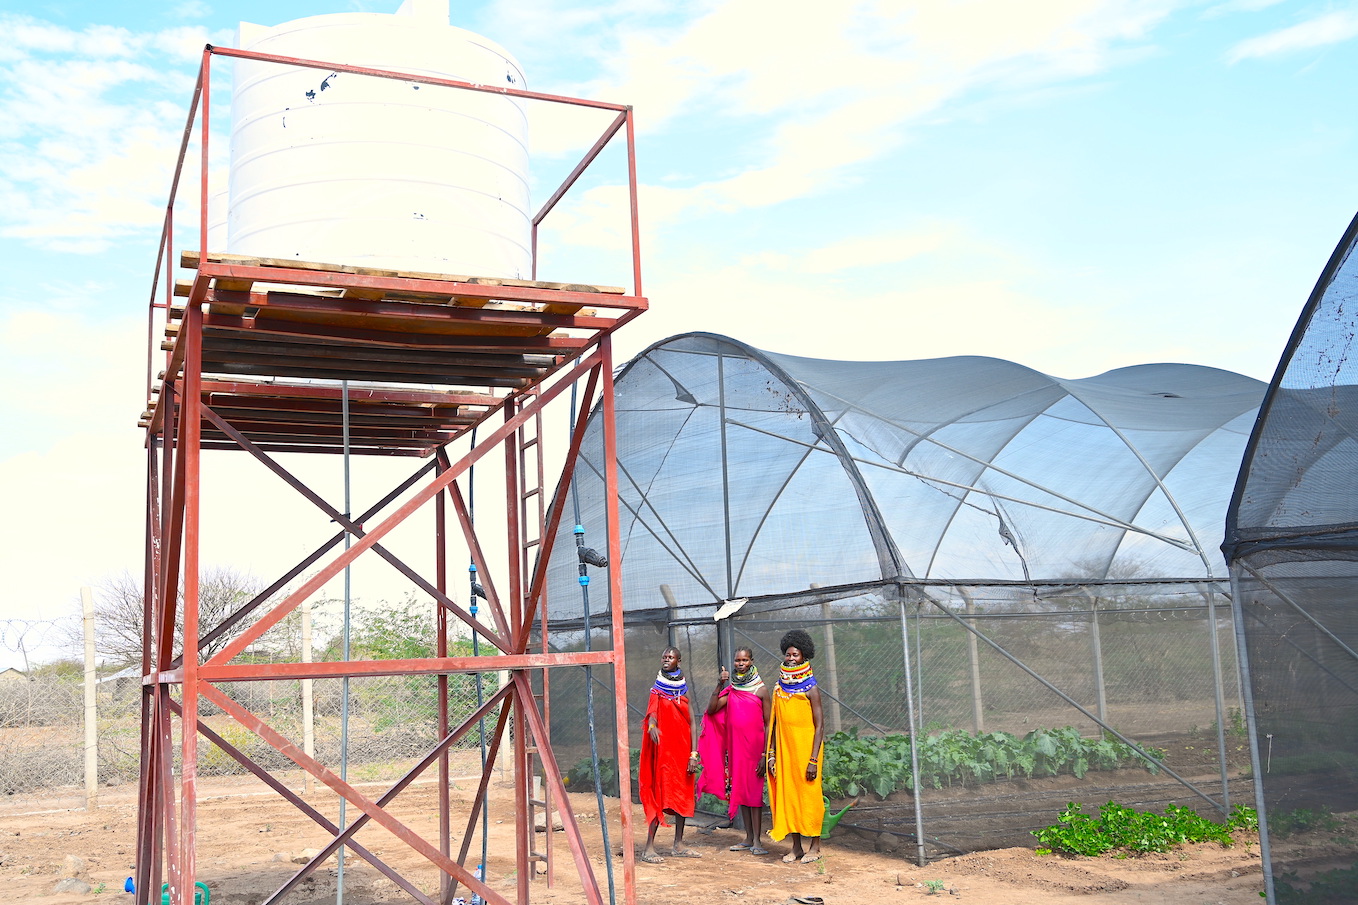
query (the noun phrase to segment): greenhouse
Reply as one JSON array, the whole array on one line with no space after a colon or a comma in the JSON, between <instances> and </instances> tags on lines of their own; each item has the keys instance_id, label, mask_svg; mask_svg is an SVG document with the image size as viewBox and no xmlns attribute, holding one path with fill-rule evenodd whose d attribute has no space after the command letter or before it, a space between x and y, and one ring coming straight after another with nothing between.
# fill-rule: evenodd
<instances>
[{"instance_id":1,"label":"greenhouse","mask_svg":"<svg viewBox=\"0 0 1358 905\"><path fill-rule=\"evenodd\" d=\"M1265 385L1238 374L1186 364L1146 364L1081 379L1059 379L1007 361L976 357L880 362L826 361L770 353L717 334L687 334L656 343L621 369L616 382L618 488L629 702L642 705L663 646L677 644L693 687L704 697L735 647L751 647L766 676L776 669L779 636L791 626L807 629L817 644L816 672L827 701L826 792L833 800L860 799L838 829L895 839L911 859L1031 841L1030 830L1049 824L1068 800L1159 807L1174 801L1217 816L1253 799L1226 565L1220 553L1226 508ZM581 585L572 524L589 540L602 537L606 522L601 430L590 420L549 572L548 618L553 646L571 650L608 646L606 583ZM583 672L552 675L551 716L557 755L584 782L590 755L583 708L595 708L594 726L613 726L610 687ZM607 753L613 738L593 741Z\"/></svg>"},{"instance_id":2,"label":"greenhouse","mask_svg":"<svg viewBox=\"0 0 1358 905\"><path fill-rule=\"evenodd\" d=\"M1265 818L1261 842L1270 901L1358 901L1358 846L1341 814L1358 810L1358 630L1354 602L1358 595L1358 498L1354 486L1358 447L1358 362L1352 359L1358 327L1358 260L1351 254L1358 241L1358 220L1354 218L1306 304L1264 400L1259 420L1247 449L1229 515L1224 547L1239 608L1242 637L1246 646L1257 773L1260 815Z\"/></svg>"}]
</instances>

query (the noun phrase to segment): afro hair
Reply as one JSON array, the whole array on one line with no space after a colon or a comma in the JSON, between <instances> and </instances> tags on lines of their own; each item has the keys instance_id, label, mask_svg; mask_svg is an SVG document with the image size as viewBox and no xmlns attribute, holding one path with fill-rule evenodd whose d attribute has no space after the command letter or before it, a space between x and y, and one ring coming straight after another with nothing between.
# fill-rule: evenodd
<instances>
[{"instance_id":1,"label":"afro hair","mask_svg":"<svg viewBox=\"0 0 1358 905\"><path fill-rule=\"evenodd\" d=\"M815 657L815 645L808 633L800 629L793 629L784 634L780 641L780 651L786 653L789 647L796 647L802 654L804 659L809 661Z\"/></svg>"}]
</instances>

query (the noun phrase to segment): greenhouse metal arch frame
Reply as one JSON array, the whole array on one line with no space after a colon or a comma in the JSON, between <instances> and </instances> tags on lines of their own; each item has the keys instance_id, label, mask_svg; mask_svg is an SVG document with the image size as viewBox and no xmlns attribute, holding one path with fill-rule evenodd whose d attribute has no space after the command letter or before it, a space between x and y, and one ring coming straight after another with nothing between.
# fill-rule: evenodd
<instances>
[{"instance_id":1,"label":"greenhouse metal arch frame","mask_svg":"<svg viewBox=\"0 0 1358 905\"><path fill-rule=\"evenodd\" d=\"M1270 384L1247 447L1231 501L1223 546L1241 616L1237 623L1238 656L1244 670L1251 758L1257 777L1256 794L1266 893L1271 904L1284 892L1298 898L1328 890L1351 900L1358 892L1347 873L1358 860L1358 848L1343 833L1299 831L1298 815L1358 810L1358 787L1351 768L1358 758L1358 633L1352 601L1358 580L1358 500L1351 481L1358 448L1358 365L1352 356L1358 324L1358 219L1355 215L1330 256L1302 310Z\"/></svg>"},{"instance_id":2,"label":"greenhouse metal arch frame","mask_svg":"<svg viewBox=\"0 0 1358 905\"><path fill-rule=\"evenodd\" d=\"M1212 548L1263 384L1238 374L1187 365L1141 365L1082 380L1058 380L1012 363L974 357L917 362L826 362L768 353L715 334L687 334L655 343L618 373L619 469L628 625L700 629L724 600L749 598L731 621L775 619L829 629L865 604L906 614L896 658L912 661L910 705L928 696L930 647L912 629L926 613L962 632L986 655L1005 658L1010 673L1100 732L1129 741L1176 776L1180 772L1119 728L1118 707L1068 681L980 627L1005 612L1061 632L1073 624L1087 635L1139 613L1188 612L1212 625L1211 643L1193 655L1212 666L1201 687L1207 701L1199 725L1215 724L1220 798L1200 792L1201 781L1183 780L1213 810L1229 809L1226 747L1227 699L1236 683L1216 641L1229 617L1224 570ZM553 624L564 631L580 622L563 593L553 593ZM597 477L587 436L577 477L587 501ZM1076 458L1074 482L1034 467ZM886 726L923 728L924 720L902 714ZM1085 600L1081 616L1058 616L1069 599ZM717 630L708 640L716 650L729 650L728 634ZM569 581L569 561L552 569L553 581ZM1192 605L1157 606L1170 593ZM1122 497L1099 491L1105 476Z\"/></svg>"}]
</instances>

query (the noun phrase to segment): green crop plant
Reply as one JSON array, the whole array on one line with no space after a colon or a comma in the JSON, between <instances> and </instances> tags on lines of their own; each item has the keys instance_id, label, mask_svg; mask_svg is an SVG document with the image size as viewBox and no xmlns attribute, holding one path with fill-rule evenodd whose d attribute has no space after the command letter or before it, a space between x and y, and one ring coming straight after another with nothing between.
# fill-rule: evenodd
<instances>
[{"instance_id":1,"label":"green crop plant","mask_svg":"<svg viewBox=\"0 0 1358 905\"><path fill-rule=\"evenodd\" d=\"M1276 899L1280 905L1340 905L1358 900L1358 862L1349 867L1329 870L1314 875L1306 886L1295 871L1288 871L1274 878Z\"/></svg>"},{"instance_id":2,"label":"green crop plant","mask_svg":"<svg viewBox=\"0 0 1358 905\"><path fill-rule=\"evenodd\" d=\"M1271 812L1268 816L1269 833L1272 837L1283 839L1296 834L1318 829L1333 833L1343 827L1343 822L1334 816L1327 806L1322 805L1318 809L1300 808L1289 811Z\"/></svg>"},{"instance_id":3,"label":"green crop plant","mask_svg":"<svg viewBox=\"0 0 1358 905\"><path fill-rule=\"evenodd\" d=\"M1083 738L1074 727L1037 729L1022 737L1003 732L969 733L963 730L949 730L919 737L917 746L920 780L924 786L935 788L1069 773L1081 778L1090 770L1108 770L1135 765L1156 773L1156 765L1124 743L1104 738ZM830 797L858 796L871 791L883 799L900 788L913 791L909 734L860 736L856 729L835 733L825 742L824 791ZM1149 747L1146 751L1158 760L1164 753Z\"/></svg>"},{"instance_id":4,"label":"green crop plant","mask_svg":"<svg viewBox=\"0 0 1358 905\"><path fill-rule=\"evenodd\" d=\"M1021 737L1003 732L970 733L963 730L946 730L919 736L917 748L920 781L925 787L937 789L957 785L974 785L1008 779L1071 774L1082 779L1088 771L1136 767L1157 773L1157 765L1127 744L1108 738L1084 738L1073 726L1053 729L1039 728ZM909 734L897 733L875 736L860 735L855 727L826 738L822 766L824 795L833 798L855 797L872 793L883 799L899 790L914 791ZM593 788L593 773L589 759L580 760L567 772L567 787L574 791ZM613 759L600 759L600 783L606 794L617 795L617 777ZM639 749L632 749L632 777L638 776ZM1162 750L1146 747L1145 752L1157 760L1165 756Z\"/></svg>"},{"instance_id":5,"label":"green crop plant","mask_svg":"<svg viewBox=\"0 0 1358 905\"><path fill-rule=\"evenodd\" d=\"M1227 847L1234 844L1233 832L1258 828L1257 813L1238 804L1225 824L1210 820L1185 807L1168 805L1163 814L1137 811L1111 801L1100 808L1097 817L1084 813L1080 804L1072 802L1059 814L1057 823L1032 833L1044 849L1088 856L1095 856L1115 851L1136 852L1167 852L1176 846L1188 843L1213 841Z\"/></svg>"}]
</instances>

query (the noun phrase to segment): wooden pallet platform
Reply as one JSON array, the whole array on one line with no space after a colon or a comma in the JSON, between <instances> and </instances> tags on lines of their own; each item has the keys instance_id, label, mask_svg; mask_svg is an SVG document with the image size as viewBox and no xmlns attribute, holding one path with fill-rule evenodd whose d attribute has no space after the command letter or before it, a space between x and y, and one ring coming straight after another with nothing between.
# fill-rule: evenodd
<instances>
[{"instance_id":1,"label":"wooden pallet platform","mask_svg":"<svg viewBox=\"0 0 1358 905\"><path fill-rule=\"evenodd\" d=\"M236 447L240 436L268 450L327 451L341 446L339 381L350 381L350 452L377 455L426 455L472 427L509 393L537 384L607 334L646 309L646 299L627 295L622 287L402 271L212 253L201 259L196 251L182 254L181 265L195 273L175 282L174 293L183 303L169 306L160 349L170 354L160 380L173 379L183 365L186 310L201 310L203 400L231 429L204 423L204 448ZM163 394L153 393L139 424L149 429L161 423Z\"/></svg>"}]
</instances>

